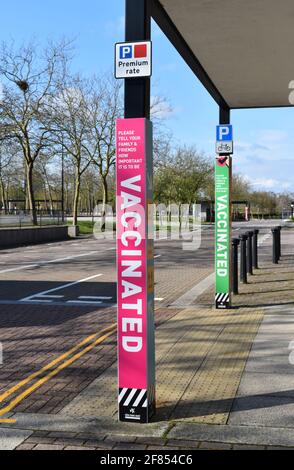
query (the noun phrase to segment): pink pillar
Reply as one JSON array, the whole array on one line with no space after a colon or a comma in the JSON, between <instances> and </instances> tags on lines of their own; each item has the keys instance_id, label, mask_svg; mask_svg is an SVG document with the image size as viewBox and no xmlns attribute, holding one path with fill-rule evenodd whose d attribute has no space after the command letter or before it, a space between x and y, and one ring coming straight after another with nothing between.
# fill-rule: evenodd
<instances>
[{"instance_id":1,"label":"pink pillar","mask_svg":"<svg viewBox=\"0 0 294 470\"><path fill-rule=\"evenodd\" d=\"M155 410L155 362L154 339L154 276L153 253L153 217L148 208L152 208L153 187L152 180L152 123L148 120L143 118L117 119L117 199L116 220L117 242L117 294L118 316L118 358L119 420L148 423Z\"/></svg>"}]
</instances>

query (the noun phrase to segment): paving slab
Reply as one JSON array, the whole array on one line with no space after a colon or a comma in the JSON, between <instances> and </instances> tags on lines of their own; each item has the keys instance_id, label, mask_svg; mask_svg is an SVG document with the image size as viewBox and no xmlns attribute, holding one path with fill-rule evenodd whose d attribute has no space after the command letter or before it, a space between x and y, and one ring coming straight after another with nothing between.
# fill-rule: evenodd
<instances>
[{"instance_id":1,"label":"paving slab","mask_svg":"<svg viewBox=\"0 0 294 470\"><path fill-rule=\"evenodd\" d=\"M238 424L243 425L254 424L262 426L278 426L294 428L294 365L290 363L290 351L289 346L294 337L293 333L294 323L294 308L287 308L287 315L281 313L281 309L277 309L275 315L273 309L271 315L265 315L251 351L232 410L229 420L229 424Z\"/></svg>"},{"instance_id":2,"label":"paving slab","mask_svg":"<svg viewBox=\"0 0 294 470\"><path fill-rule=\"evenodd\" d=\"M281 373L285 374L289 374L290 377L293 377L293 366L289 367L287 360L284 355L272 357L263 358L259 358L254 361L248 362L246 369L246 373L260 373L260 381L264 373L273 375Z\"/></svg>"},{"instance_id":3,"label":"paving slab","mask_svg":"<svg viewBox=\"0 0 294 470\"><path fill-rule=\"evenodd\" d=\"M55 443L39 441L39 445L49 445L62 446L63 433L84 433L101 440L108 436L123 449L122 439L133 437L134 441L129 445L135 445L136 438L159 438L163 445L168 438L177 447L177 441L193 441L202 447L206 445L211 448L232 448L236 445L294 447L294 391L293 366L289 361L289 343L294 340L294 257L283 258L278 266L272 266L269 255L270 242L263 247L260 268L251 278L248 286L240 286L241 295L233 300L240 306L229 311L217 311L213 308L207 309L194 305L178 310L156 329L157 391L157 413L153 423L146 425L117 422L117 367L115 362L97 377L55 414L16 413L13 417L17 420L15 424L2 424L3 431L28 432L39 430L61 434ZM183 305L195 301L193 297L197 291L189 282L187 296L182 297ZM283 236L288 252L294 244L294 231ZM211 271L203 272L199 278L201 290L206 285L204 280ZM212 298L211 289L202 295ZM170 288L167 276L165 288L167 293ZM173 297L169 292L169 300Z\"/></svg>"},{"instance_id":4,"label":"paving slab","mask_svg":"<svg viewBox=\"0 0 294 470\"><path fill-rule=\"evenodd\" d=\"M260 372L262 373L251 372L247 370L247 371L242 380L238 392L238 397L247 396L248 394L253 395L259 395L276 396L278 393L278 396L290 397L294 399L294 385L293 370L292 374L284 372L280 370L274 373Z\"/></svg>"},{"instance_id":5,"label":"paving slab","mask_svg":"<svg viewBox=\"0 0 294 470\"><path fill-rule=\"evenodd\" d=\"M16 429L6 429L0 428L0 450L12 450L18 446L19 445L32 434L33 431L28 430Z\"/></svg>"},{"instance_id":6,"label":"paving slab","mask_svg":"<svg viewBox=\"0 0 294 470\"><path fill-rule=\"evenodd\" d=\"M294 446L294 435L293 430L284 428L272 427L263 427L250 425L246 426L228 425L211 425L188 423L177 423L175 427L169 432L168 437L170 439L183 439L199 441L207 441L228 443L235 444L248 444L274 446Z\"/></svg>"},{"instance_id":7,"label":"paving slab","mask_svg":"<svg viewBox=\"0 0 294 470\"><path fill-rule=\"evenodd\" d=\"M25 429L29 436L32 430L56 431L80 433L87 433L95 436L104 437L111 434L126 436L141 436L160 437L164 435L168 429L170 423L164 422L156 422L144 425L139 425L135 423L123 423L113 418L108 418L104 416L100 419L87 416L81 417L56 414L57 415L47 414L17 413L12 416L16 421L16 423L6 423L1 424L1 429L11 431L12 435L20 429Z\"/></svg>"},{"instance_id":8,"label":"paving slab","mask_svg":"<svg viewBox=\"0 0 294 470\"><path fill-rule=\"evenodd\" d=\"M203 293L214 284L215 276L214 272L208 276L187 292L177 299L171 304L172 307L183 308L187 307L193 304L198 298Z\"/></svg>"},{"instance_id":9,"label":"paving slab","mask_svg":"<svg viewBox=\"0 0 294 470\"><path fill-rule=\"evenodd\" d=\"M256 395L239 397L235 400L229 420L229 424L240 425L252 425L268 427L279 427L290 428L293 435L294 421L294 398L284 393L286 392L279 392L274 395Z\"/></svg>"},{"instance_id":10,"label":"paving slab","mask_svg":"<svg viewBox=\"0 0 294 470\"><path fill-rule=\"evenodd\" d=\"M237 315L235 311L225 312L209 311L199 308L188 308L181 311L168 321L157 328L156 333L157 387L157 411L155 419L160 422L170 419L187 419L199 422L224 423L226 422L241 380L242 375L250 349L263 315L262 310L240 309ZM97 378L67 405L59 413L68 416L116 417L117 411L117 367L114 363L110 368Z\"/></svg>"}]
</instances>

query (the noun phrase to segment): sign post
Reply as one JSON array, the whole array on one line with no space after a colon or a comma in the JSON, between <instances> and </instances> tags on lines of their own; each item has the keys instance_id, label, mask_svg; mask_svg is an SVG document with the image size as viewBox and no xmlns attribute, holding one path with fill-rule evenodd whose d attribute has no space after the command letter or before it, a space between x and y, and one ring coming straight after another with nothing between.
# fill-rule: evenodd
<instances>
[{"instance_id":1,"label":"sign post","mask_svg":"<svg viewBox=\"0 0 294 470\"><path fill-rule=\"evenodd\" d=\"M215 174L215 261L216 284L215 295L215 306L219 309L225 309L231 307L231 296L230 292L231 282L231 246L230 242L231 236L231 215L230 192L231 156L216 157Z\"/></svg>"},{"instance_id":2,"label":"sign post","mask_svg":"<svg viewBox=\"0 0 294 470\"><path fill-rule=\"evenodd\" d=\"M150 77L152 70L151 64L152 52L152 45L151 41L135 41L137 42L121 43L117 43L115 46L115 77L118 79L124 79L144 77Z\"/></svg>"},{"instance_id":3,"label":"sign post","mask_svg":"<svg viewBox=\"0 0 294 470\"><path fill-rule=\"evenodd\" d=\"M233 134L232 125L228 124L224 124L226 125L221 125L217 126L216 141L216 153L220 155L226 155L233 154Z\"/></svg>"},{"instance_id":4,"label":"sign post","mask_svg":"<svg viewBox=\"0 0 294 470\"><path fill-rule=\"evenodd\" d=\"M116 196L117 204L117 294L118 316L118 355L119 417L120 421L148 423L155 410L155 357L154 334L154 301L153 228L152 199L153 195L152 160L152 124L148 119L142 118L118 119L116 132L117 146L117 192Z\"/></svg>"},{"instance_id":5,"label":"sign post","mask_svg":"<svg viewBox=\"0 0 294 470\"><path fill-rule=\"evenodd\" d=\"M233 137L232 126L228 124L222 124L217 127L217 143L216 147L219 154L216 159L215 168L215 273L216 277L215 288L215 307L218 309L226 309L231 307L231 187L232 165L232 159L230 155L233 149Z\"/></svg>"}]
</instances>

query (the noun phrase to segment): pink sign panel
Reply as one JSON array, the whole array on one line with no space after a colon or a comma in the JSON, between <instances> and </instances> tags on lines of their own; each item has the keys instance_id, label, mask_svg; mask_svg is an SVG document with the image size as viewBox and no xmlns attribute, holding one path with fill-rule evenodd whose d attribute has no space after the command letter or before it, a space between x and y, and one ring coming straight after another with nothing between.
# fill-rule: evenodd
<instances>
[{"instance_id":1,"label":"pink sign panel","mask_svg":"<svg viewBox=\"0 0 294 470\"><path fill-rule=\"evenodd\" d=\"M150 296L150 285L148 285L153 267L153 260L148 259L148 253L152 252L148 238L147 209L150 188L148 173L147 155L152 139L150 121L140 119L121 119L117 120L116 136L117 140L117 184L116 204L117 256L117 294L118 316L118 360L119 410L120 420L131 421L147 422L154 394L153 374L148 368L154 369L153 355L149 348L154 349L154 337L149 322L153 320L153 300Z\"/></svg>"}]
</instances>

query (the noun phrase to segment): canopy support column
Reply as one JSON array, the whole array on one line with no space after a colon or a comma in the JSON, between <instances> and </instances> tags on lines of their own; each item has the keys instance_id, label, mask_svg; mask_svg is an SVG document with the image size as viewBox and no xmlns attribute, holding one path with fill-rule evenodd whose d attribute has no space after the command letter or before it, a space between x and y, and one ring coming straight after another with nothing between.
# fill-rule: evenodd
<instances>
[{"instance_id":1,"label":"canopy support column","mask_svg":"<svg viewBox=\"0 0 294 470\"><path fill-rule=\"evenodd\" d=\"M216 277L215 286L215 307L218 309L226 309L231 307L232 285L231 247L231 226L232 222L231 199L232 163L232 159L230 155L226 154L219 154L216 159L215 172L215 273ZM219 124L222 125L230 124L230 109L227 107L219 107Z\"/></svg>"},{"instance_id":2,"label":"canopy support column","mask_svg":"<svg viewBox=\"0 0 294 470\"><path fill-rule=\"evenodd\" d=\"M151 38L151 25L150 4L149 0L126 0L125 40L127 42L150 40ZM124 114L125 118L150 118L150 77L142 77L140 78L135 78L125 79L124 110L125 110Z\"/></svg>"}]
</instances>

